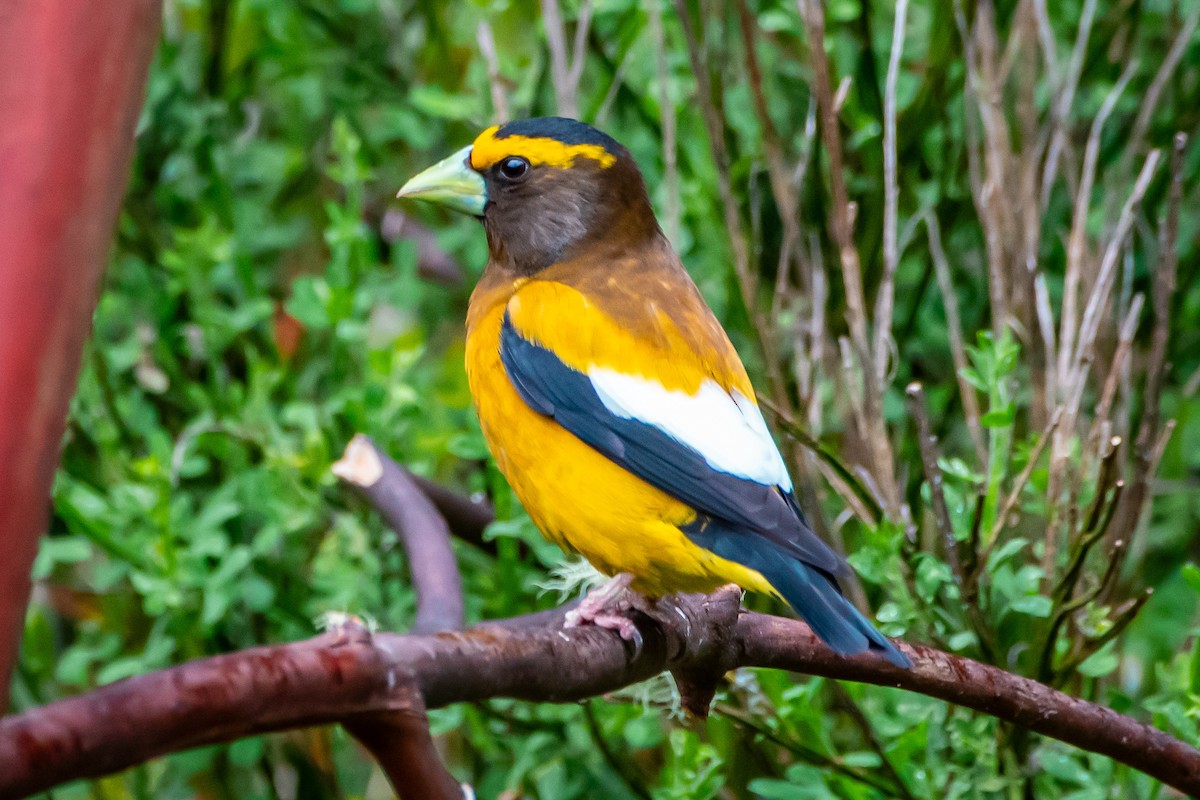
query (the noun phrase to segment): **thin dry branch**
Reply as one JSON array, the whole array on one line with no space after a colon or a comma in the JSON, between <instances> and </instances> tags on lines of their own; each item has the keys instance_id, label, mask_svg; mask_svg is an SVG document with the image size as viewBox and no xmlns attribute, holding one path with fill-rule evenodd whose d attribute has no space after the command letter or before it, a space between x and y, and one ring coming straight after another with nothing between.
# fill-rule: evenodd
<instances>
[{"instance_id":1,"label":"thin dry branch","mask_svg":"<svg viewBox=\"0 0 1200 800\"><path fill-rule=\"evenodd\" d=\"M931 210L924 215L930 252L935 268L935 273L947 320L947 332L966 423L980 464L987 463L987 450L984 439L979 403L975 388L965 378L968 362L961 318L950 266L943 247L939 223L935 212Z\"/></svg>"},{"instance_id":2,"label":"thin dry branch","mask_svg":"<svg viewBox=\"0 0 1200 800\"><path fill-rule=\"evenodd\" d=\"M1050 140L1043 166L1039 207L1043 210L1047 207L1051 190L1057 176L1060 155L1068 143L1068 128L1070 111L1082 72L1083 63L1098 0L1085 0L1074 44L1066 73L1058 89L1052 109Z\"/></svg>"},{"instance_id":3,"label":"thin dry branch","mask_svg":"<svg viewBox=\"0 0 1200 800\"><path fill-rule=\"evenodd\" d=\"M1173 429L1173 423L1161 424L1161 395L1167 368L1167 350L1170 334L1171 299L1174 292L1178 262L1178 225L1183 193L1183 160L1188 138L1186 134L1178 133L1174 138L1171 159L1171 178L1165 217L1160 227L1158 260L1152 297L1154 321L1150 351L1148 355L1143 405L1145 409L1134 448L1134 472L1122 506L1118 511L1117 530L1126 531L1127 538L1132 539L1137 534L1150 497L1150 482L1157 470L1167 438ZM1116 555L1118 566L1122 566L1131 548L1127 548Z\"/></svg>"},{"instance_id":4,"label":"thin dry branch","mask_svg":"<svg viewBox=\"0 0 1200 800\"><path fill-rule=\"evenodd\" d=\"M1120 96L1135 72L1136 64L1130 63L1125 69L1113 89L1109 92L1092 124L1085 149L1078 192L1076 196L1067 250L1067 264L1064 282L1060 335L1059 370L1060 378L1065 382L1071 373L1071 365L1076 356L1074 346L1079 324L1077 307L1083 279L1086 237L1086 224L1096 172L1100 146L1100 135Z\"/></svg>"},{"instance_id":5,"label":"thin dry branch","mask_svg":"<svg viewBox=\"0 0 1200 800\"><path fill-rule=\"evenodd\" d=\"M895 477L893 453L883 414L883 386L873 367L861 263L853 238L853 208L848 196L843 169L843 157L838 118L838 101L833 95L830 63L824 49L825 18L822 3L817 0L796 0L805 27L813 73L812 88L817 99L821 136L828 158L831 198L829 221L830 236L837 248L846 298L846 312L854 358L844 359L848 385L857 372L862 382L862 403L852 405L860 435L868 452L871 473L889 517L894 520L902 519L900 493Z\"/></svg>"},{"instance_id":6,"label":"thin dry branch","mask_svg":"<svg viewBox=\"0 0 1200 800\"><path fill-rule=\"evenodd\" d=\"M670 241L678 245L680 237L681 201L680 200L676 135L677 122L675 105L671 95L667 54L667 50L662 11L659 2L648 3L651 34L655 45L656 55L655 65L658 87L664 168L663 183L665 189L664 210L664 229Z\"/></svg>"},{"instance_id":7,"label":"thin dry branch","mask_svg":"<svg viewBox=\"0 0 1200 800\"><path fill-rule=\"evenodd\" d=\"M734 271L743 301L764 358L772 397L781 405L790 406L770 321L765 317L758 301L758 273L752 268L750 250L731 182L731 160L725 133L724 113L719 95L714 94L707 57L703 45L705 38L702 29L698 31L684 0L673 0L684 37L697 87L697 99L701 109L715 163L718 189L722 206L722 215L732 251Z\"/></svg>"},{"instance_id":8,"label":"thin dry branch","mask_svg":"<svg viewBox=\"0 0 1200 800\"><path fill-rule=\"evenodd\" d=\"M824 10L819 0L796 0L806 29L813 74L812 89L817 98L821 135L829 161L830 185L832 200L829 217L830 235L838 249L847 303L847 320L855 347L864 359L869 352L868 328L865 296L858 253L854 245L849 197L844 179L842 150L837 113L838 104L833 95L830 67L824 48Z\"/></svg>"},{"instance_id":9,"label":"thin dry branch","mask_svg":"<svg viewBox=\"0 0 1200 800\"><path fill-rule=\"evenodd\" d=\"M1192 40L1192 36L1200 22L1200 7L1188 16L1179 30L1151 83L1143 94L1143 99L1130 138L1129 154L1141 146L1160 97L1168 82L1174 73L1185 50Z\"/></svg>"},{"instance_id":10,"label":"thin dry branch","mask_svg":"<svg viewBox=\"0 0 1200 800\"><path fill-rule=\"evenodd\" d=\"M360 627L344 627L311 640L217 656L122 681L0 721L0 796L13 797L41 791L66 781L110 773L169 752L270 731L341 721L372 712L412 712L418 695L429 708L496 697L568 703L635 683L665 670L713 672L743 666L760 666L906 689L967 707L1121 761L1183 792L1200 794L1200 751L1144 723L997 668L921 646L899 645L914 663L911 670L900 669L871 654L848 659L833 654L799 621L738 610L739 593L727 589L710 596L684 596L663 601L652 614L635 617L645 645L638 651L611 631L594 628L564 629L562 609L481 625L464 632L406 636L368 633Z\"/></svg>"},{"instance_id":11,"label":"thin dry branch","mask_svg":"<svg viewBox=\"0 0 1200 800\"><path fill-rule=\"evenodd\" d=\"M558 113L565 117L578 118L578 91L584 64L584 52L591 19L592 5L590 0L584 0L579 10L573 41L568 46L566 26L557 0L541 0L543 23L551 58L551 75L555 91Z\"/></svg>"},{"instance_id":12,"label":"thin dry branch","mask_svg":"<svg viewBox=\"0 0 1200 800\"><path fill-rule=\"evenodd\" d=\"M507 96L500 68L499 59L492 29L487 19L481 19L477 27L476 36L480 51L484 58L487 67L494 123L504 123L511 119Z\"/></svg>"},{"instance_id":13,"label":"thin dry branch","mask_svg":"<svg viewBox=\"0 0 1200 800\"><path fill-rule=\"evenodd\" d=\"M906 389L909 412L916 424L923 471L930 490L931 503L935 524L942 538L944 550L958 588L965 616L978 640L981 654L988 660L993 660L998 650L986 619L979 604L977 570L967 568L952 522L944 491L944 477L939 463L940 457L936 438L932 432L923 389L920 383L912 382ZM976 553L966 553L971 565L977 561Z\"/></svg>"},{"instance_id":14,"label":"thin dry branch","mask_svg":"<svg viewBox=\"0 0 1200 800\"><path fill-rule=\"evenodd\" d=\"M1119 258L1124 249L1134 221L1134 216L1156 171L1161 154L1159 150L1152 150L1147 156L1133 188L1123 207L1113 233L1104 252L1096 278L1079 326L1077 343L1074 355L1075 370L1073 378L1077 385L1082 383L1100 327L1104 309L1108 304L1116 276L1116 270ZM1078 410L1076 406L1068 410L1073 414ZM1063 349L1068 347L1064 338Z\"/></svg>"},{"instance_id":15,"label":"thin dry branch","mask_svg":"<svg viewBox=\"0 0 1200 800\"><path fill-rule=\"evenodd\" d=\"M892 323L894 308L895 280L900 255L898 243L898 209L899 195L897 157L897 107L896 95L900 62L905 40L905 28L908 4L907 0L899 0L896 5L894 27L885 85L883 144L884 167L883 273L877 294L874 319L873 364L877 380L882 387L887 379L892 339Z\"/></svg>"}]
</instances>

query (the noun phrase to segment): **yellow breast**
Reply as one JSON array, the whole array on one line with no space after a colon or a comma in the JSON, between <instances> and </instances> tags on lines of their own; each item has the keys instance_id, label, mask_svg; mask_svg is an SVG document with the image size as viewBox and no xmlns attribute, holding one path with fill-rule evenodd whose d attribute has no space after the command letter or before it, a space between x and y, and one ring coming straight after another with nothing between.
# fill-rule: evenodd
<instances>
[{"instance_id":1,"label":"yellow breast","mask_svg":"<svg viewBox=\"0 0 1200 800\"><path fill-rule=\"evenodd\" d=\"M606 458L549 418L530 409L511 384L499 357L501 325L506 307L524 279L503 283L485 277L472 297L466 352L467 375L484 436L497 464L535 523L547 538L567 550L581 554L606 575L628 572L635 576L634 588L651 596L678 591L709 591L729 581L757 591L771 591L760 574L718 557L692 543L678 528L695 519L695 511Z\"/></svg>"}]
</instances>

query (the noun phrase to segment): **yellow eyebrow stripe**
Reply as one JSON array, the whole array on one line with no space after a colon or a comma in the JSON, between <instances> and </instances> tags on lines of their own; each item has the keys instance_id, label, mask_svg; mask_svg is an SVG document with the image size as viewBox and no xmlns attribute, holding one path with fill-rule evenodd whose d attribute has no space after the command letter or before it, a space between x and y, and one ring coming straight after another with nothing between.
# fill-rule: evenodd
<instances>
[{"instance_id":1,"label":"yellow eyebrow stripe","mask_svg":"<svg viewBox=\"0 0 1200 800\"><path fill-rule=\"evenodd\" d=\"M494 137L500 126L492 126L480 134L472 145L471 167L479 172L485 170L506 157L517 156L525 158L534 166L542 165L563 168L571 167L577 158L582 157L597 161L602 168L608 168L616 161L616 157L599 144L567 144L551 138L512 135L501 138Z\"/></svg>"}]
</instances>

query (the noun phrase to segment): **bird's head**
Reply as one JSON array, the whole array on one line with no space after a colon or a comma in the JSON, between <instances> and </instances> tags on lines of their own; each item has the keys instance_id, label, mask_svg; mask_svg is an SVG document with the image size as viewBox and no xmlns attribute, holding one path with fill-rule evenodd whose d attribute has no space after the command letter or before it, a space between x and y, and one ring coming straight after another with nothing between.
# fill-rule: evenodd
<instances>
[{"instance_id":1,"label":"bird's head","mask_svg":"<svg viewBox=\"0 0 1200 800\"><path fill-rule=\"evenodd\" d=\"M474 142L409 180L397 196L420 198L475 216L484 222L493 262L529 275L591 249L615 245L627 247L660 233L640 173L628 151L611 137L583 123L557 116L515 121L483 131Z\"/></svg>"}]
</instances>

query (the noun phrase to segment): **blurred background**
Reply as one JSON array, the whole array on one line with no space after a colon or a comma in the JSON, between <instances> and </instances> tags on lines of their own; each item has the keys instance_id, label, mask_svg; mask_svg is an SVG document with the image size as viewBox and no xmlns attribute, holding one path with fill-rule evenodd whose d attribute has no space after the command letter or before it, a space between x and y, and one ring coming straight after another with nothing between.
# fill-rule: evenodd
<instances>
[{"instance_id":1,"label":"blurred background","mask_svg":"<svg viewBox=\"0 0 1200 800\"><path fill-rule=\"evenodd\" d=\"M137 137L135 165L67 433L14 692L14 711L203 655L311 636L323 611L350 611L402 632L415 604L397 538L328 469L359 431L419 474L496 504L490 551L458 543L470 620L511 616L559 603L565 556L541 539L490 462L472 410L462 365L464 305L488 253L477 222L392 199L405 179L503 119L563 113L593 123L628 146L643 169L661 223L746 360L820 532L846 550L863 581L848 590L891 634L931 644L1057 685L1200 743L1196 634L1200 352L1200 145L1195 136L1200 118L1200 11L1185 1L912 0L898 28L895 4L876 0L720 1L169 0ZM450 768L483 798L1120 798L1169 796L1133 770L919 695L745 669L724 688L708 723L679 720L667 681L578 705L467 703L430 714ZM371 798L391 796L382 774L340 728L260 737L170 756L111 778L54 790L53 798ZM949 518L937 516L903 387L917 380L939 444Z\"/></svg>"}]
</instances>

